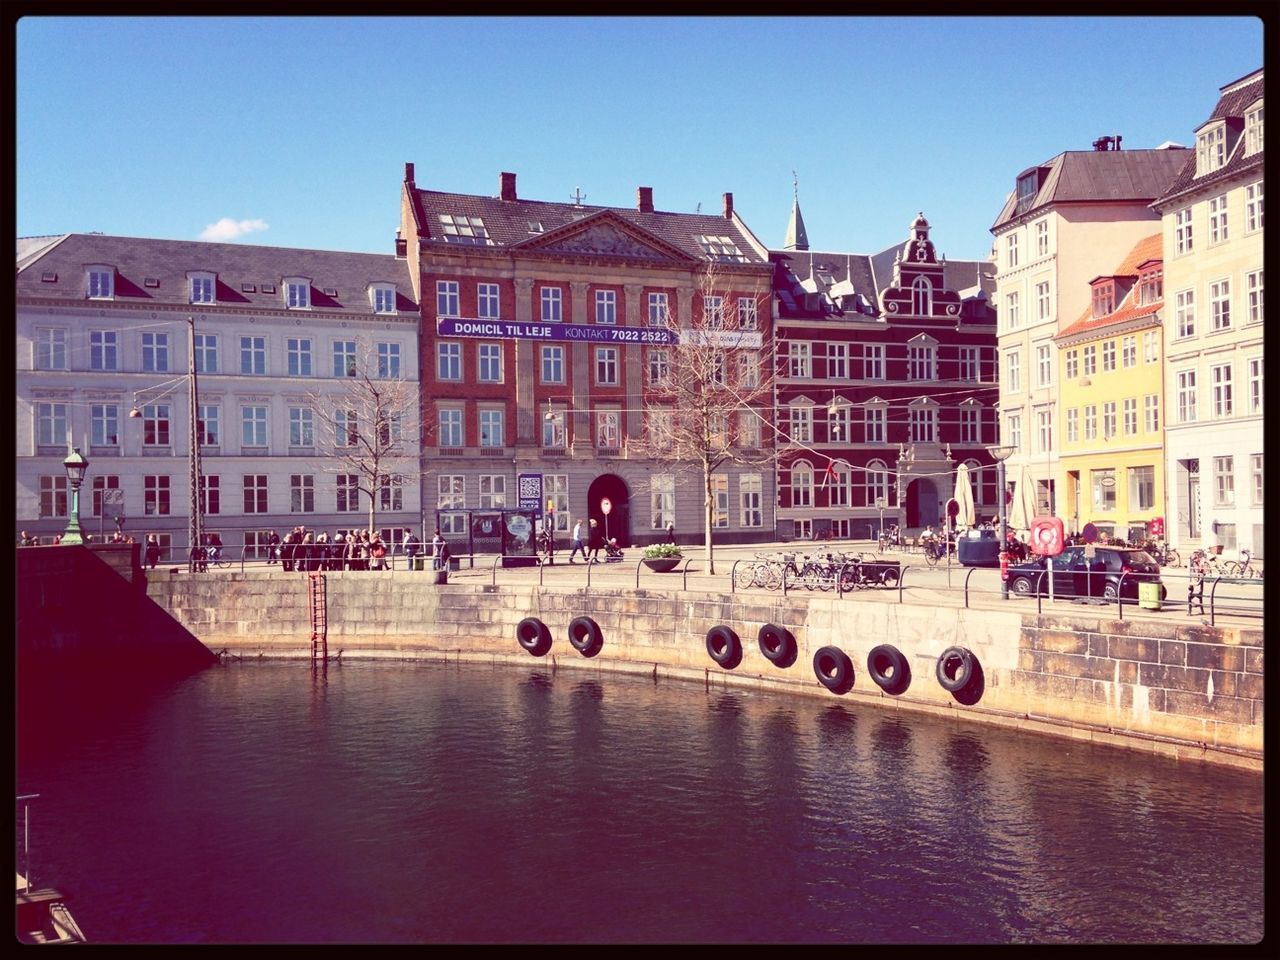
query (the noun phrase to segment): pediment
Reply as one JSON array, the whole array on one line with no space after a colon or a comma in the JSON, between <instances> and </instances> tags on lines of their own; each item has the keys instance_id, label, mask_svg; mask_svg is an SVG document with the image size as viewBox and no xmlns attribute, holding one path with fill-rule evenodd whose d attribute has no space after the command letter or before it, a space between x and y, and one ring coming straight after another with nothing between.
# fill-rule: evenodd
<instances>
[{"instance_id":1,"label":"pediment","mask_svg":"<svg viewBox=\"0 0 1280 960\"><path fill-rule=\"evenodd\" d=\"M627 221L610 211L602 211L514 245L525 250L536 250L540 252L664 261L696 262L693 258L661 238Z\"/></svg>"}]
</instances>

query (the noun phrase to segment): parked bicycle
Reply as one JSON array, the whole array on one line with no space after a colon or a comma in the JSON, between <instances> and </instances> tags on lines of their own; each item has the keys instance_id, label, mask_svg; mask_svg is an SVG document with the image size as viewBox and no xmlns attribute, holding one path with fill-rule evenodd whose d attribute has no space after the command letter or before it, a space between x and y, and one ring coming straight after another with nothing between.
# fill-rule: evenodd
<instances>
[{"instance_id":1,"label":"parked bicycle","mask_svg":"<svg viewBox=\"0 0 1280 960\"><path fill-rule=\"evenodd\" d=\"M1163 566L1181 566L1181 558L1177 550L1158 540L1148 540L1141 546L1156 562Z\"/></svg>"},{"instance_id":2,"label":"parked bicycle","mask_svg":"<svg viewBox=\"0 0 1280 960\"><path fill-rule=\"evenodd\" d=\"M953 542L943 540L939 538L931 538L923 544L926 563L930 566L935 566L950 553L953 557L955 554L955 547Z\"/></svg>"},{"instance_id":3,"label":"parked bicycle","mask_svg":"<svg viewBox=\"0 0 1280 960\"><path fill-rule=\"evenodd\" d=\"M1243 548L1239 551L1240 561L1230 561L1223 564L1223 569L1226 575L1238 577L1261 578L1262 574L1261 569L1253 567L1251 552L1248 548Z\"/></svg>"},{"instance_id":4,"label":"parked bicycle","mask_svg":"<svg viewBox=\"0 0 1280 960\"><path fill-rule=\"evenodd\" d=\"M1221 560L1218 554L1209 552L1201 548L1192 552L1189 562L1189 568L1193 574L1201 576L1219 577L1228 575L1225 562Z\"/></svg>"}]
</instances>

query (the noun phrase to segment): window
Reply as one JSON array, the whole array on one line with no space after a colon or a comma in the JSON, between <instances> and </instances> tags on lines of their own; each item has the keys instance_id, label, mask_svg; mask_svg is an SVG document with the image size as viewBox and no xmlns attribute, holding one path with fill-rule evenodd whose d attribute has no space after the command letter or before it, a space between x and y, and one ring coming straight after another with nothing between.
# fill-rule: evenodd
<instances>
[{"instance_id":1,"label":"window","mask_svg":"<svg viewBox=\"0 0 1280 960\"><path fill-rule=\"evenodd\" d=\"M977 347L963 346L958 349L958 380L975 381L979 380L979 351Z\"/></svg>"},{"instance_id":2,"label":"window","mask_svg":"<svg viewBox=\"0 0 1280 960\"><path fill-rule=\"evenodd\" d=\"M1036 224L1037 255L1042 257L1048 255L1049 251L1049 239L1048 222L1045 220L1040 220Z\"/></svg>"},{"instance_id":3,"label":"window","mask_svg":"<svg viewBox=\"0 0 1280 960\"><path fill-rule=\"evenodd\" d=\"M1251 324L1264 322L1264 304L1263 271L1258 270L1246 273L1247 305L1246 322Z\"/></svg>"},{"instance_id":4,"label":"window","mask_svg":"<svg viewBox=\"0 0 1280 960\"><path fill-rule=\"evenodd\" d=\"M87 275L87 296L91 299L111 299L113 295L113 284L114 270L107 268L89 268Z\"/></svg>"},{"instance_id":5,"label":"window","mask_svg":"<svg viewBox=\"0 0 1280 960\"><path fill-rule=\"evenodd\" d=\"M191 276L190 281L190 303L214 303L214 278L207 276Z\"/></svg>"},{"instance_id":6,"label":"window","mask_svg":"<svg viewBox=\"0 0 1280 960\"><path fill-rule=\"evenodd\" d=\"M737 308L739 328L745 331L754 331L758 329L758 308L757 299L750 297L739 297L737 301Z\"/></svg>"},{"instance_id":7,"label":"window","mask_svg":"<svg viewBox=\"0 0 1280 960\"><path fill-rule=\"evenodd\" d=\"M724 353L717 350L708 357L708 368L707 385L712 386L722 387L727 384Z\"/></svg>"},{"instance_id":8,"label":"window","mask_svg":"<svg viewBox=\"0 0 1280 960\"><path fill-rule=\"evenodd\" d=\"M542 287L541 292L541 318L543 322L562 322L563 317L562 306L562 290L558 287Z\"/></svg>"},{"instance_id":9,"label":"window","mask_svg":"<svg viewBox=\"0 0 1280 960\"><path fill-rule=\"evenodd\" d=\"M1032 207L1039 188L1039 170L1033 170L1018 177L1016 183L1016 191L1017 199L1015 211L1019 215Z\"/></svg>"},{"instance_id":10,"label":"window","mask_svg":"<svg viewBox=\"0 0 1280 960\"><path fill-rule=\"evenodd\" d=\"M1050 386L1052 379L1052 349L1050 344L1038 344L1037 349L1037 387L1044 387Z\"/></svg>"},{"instance_id":11,"label":"window","mask_svg":"<svg viewBox=\"0 0 1280 960\"><path fill-rule=\"evenodd\" d=\"M505 508L505 475L479 475L479 506L483 509Z\"/></svg>"},{"instance_id":12,"label":"window","mask_svg":"<svg viewBox=\"0 0 1280 960\"><path fill-rule=\"evenodd\" d=\"M606 411L597 411L596 418L596 447L602 450L617 451L621 446L620 427L621 413L615 409Z\"/></svg>"},{"instance_id":13,"label":"window","mask_svg":"<svg viewBox=\"0 0 1280 960\"><path fill-rule=\"evenodd\" d=\"M1137 366L1137 344L1136 335L1130 335L1122 338L1122 365L1126 368Z\"/></svg>"},{"instance_id":14,"label":"window","mask_svg":"<svg viewBox=\"0 0 1280 960\"><path fill-rule=\"evenodd\" d=\"M885 346L878 344L869 344L863 346L864 379L879 380L885 379Z\"/></svg>"},{"instance_id":15,"label":"window","mask_svg":"<svg viewBox=\"0 0 1280 960\"><path fill-rule=\"evenodd\" d=\"M306 281L285 280L286 304L288 309L310 309L310 283Z\"/></svg>"},{"instance_id":16,"label":"window","mask_svg":"<svg viewBox=\"0 0 1280 960\"><path fill-rule=\"evenodd\" d=\"M1009 329L1016 329L1019 325L1019 300L1018 293L1014 292L1006 295L1005 302L1005 313L1006 327Z\"/></svg>"},{"instance_id":17,"label":"window","mask_svg":"<svg viewBox=\"0 0 1280 960\"><path fill-rule=\"evenodd\" d=\"M832 462L829 466L824 478L824 484L828 492L828 507L847 507L851 505L851 480L850 469L848 465L840 462Z\"/></svg>"},{"instance_id":18,"label":"window","mask_svg":"<svg viewBox=\"0 0 1280 960\"><path fill-rule=\"evenodd\" d=\"M1245 155L1251 155L1262 152L1264 147L1264 110L1263 105L1260 101L1256 107L1251 108L1245 112Z\"/></svg>"},{"instance_id":19,"label":"window","mask_svg":"<svg viewBox=\"0 0 1280 960\"><path fill-rule=\"evenodd\" d=\"M981 428L981 409L973 404L962 404L959 409L960 419L960 430L961 442L965 444L978 444L982 443Z\"/></svg>"},{"instance_id":20,"label":"window","mask_svg":"<svg viewBox=\"0 0 1280 960\"><path fill-rule=\"evenodd\" d=\"M827 374L828 378L844 380L848 378L848 344L842 343L830 343L827 348Z\"/></svg>"},{"instance_id":21,"label":"window","mask_svg":"<svg viewBox=\"0 0 1280 960\"><path fill-rule=\"evenodd\" d=\"M1104 372L1113 372L1116 368L1116 343L1114 339L1104 341L1102 348L1102 368Z\"/></svg>"},{"instance_id":22,"label":"window","mask_svg":"<svg viewBox=\"0 0 1280 960\"><path fill-rule=\"evenodd\" d=\"M729 501L728 478L725 474L713 474L709 477L712 497L712 526L716 528L729 527Z\"/></svg>"},{"instance_id":23,"label":"window","mask_svg":"<svg viewBox=\"0 0 1280 960\"><path fill-rule=\"evenodd\" d=\"M1007 391L1012 392L1017 392L1021 390L1020 377L1020 352L1015 350L1006 354L1006 381L1005 386Z\"/></svg>"},{"instance_id":24,"label":"window","mask_svg":"<svg viewBox=\"0 0 1280 960\"><path fill-rule=\"evenodd\" d=\"M1191 209L1188 208L1175 213L1174 220L1175 251L1177 255L1183 255L1189 253L1194 249L1192 228Z\"/></svg>"},{"instance_id":25,"label":"window","mask_svg":"<svg viewBox=\"0 0 1280 960\"><path fill-rule=\"evenodd\" d=\"M440 407L438 411L438 446L446 448L460 448L464 447L463 424L463 409Z\"/></svg>"},{"instance_id":26,"label":"window","mask_svg":"<svg viewBox=\"0 0 1280 960\"><path fill-rule=\"evenodd\" d=\"M760 449L762 433L761 426L761 418L752 410L742 411L739 420L739 434L738 438L739 446L745 449Z\"/></svg>"},{"instance_id":27,"label":"window","mask_svg":"<svg viewBox=\"0 0 1280 960\"><path fill-rule=\"evenodd\" d=\"M652 327L660 327L666 325L668 317L668 294L659 292L650 292L648 296L648 324Z\"/></svg>"},{"instance_id":28,"label":"window","mask_svg":"<svg viewBox=\"0 0 1280 960\"><path fill-rule=\"evenodd\" d=\"M377 344L378 366L378 377L385 379L398 379L401 374L400 344L394 343L381 342Z\"/></svg>"},{"instance_id":29,"label":"window","mask_svg":"<svg viewBox=\"0 0 1280 960\"><path fill-rule=\"evenodd\" d=\"M1220 280L1210 284L1210 297L1212 330L1216 331L1229 329L1231 324L1230 280Z\"/></svg>"},{"instance_id":30,"label":"window","mask_svg":"<svg viewBox=\"0 0 1280 960\"><path fill-rule=\"evenodd\" d=\"M650 349L648 356L648 372L650 384L661 384L666 382L669 374L669 359L668 352L664 349Z\"/></svg>"},{"instance_id":31,"label":"window","mask_svg":"<svg viewBox=\"0 0 1280 960\"><path fill-rule=\"evenodd\" d=\"M760 370L760 362L758 352L751 350L745 350L738 353L738 382L741 387L750 389L759 386Z\"/></svg>"},{"instance_id":32,"label":"window","mask_svg":"<svg viewBox=\"0 0 1280 960\"><path fill-rule=\"evenodd\" d=\"M382 286L374 286L373 291L373 302L374 312L378 314L388 314L397 312L396 301L396 291L394 287Z\"/></svg>"},{"instance_id":33,"label":"window","mask_svg":"<svg viewBox=\"0 0 1280 960\"><path fill-rule=\"evenodd\" d=\"M741 527L761 527L763 523L762 498L762 478L760 474L744 474L739 476L738 483L740 498L740 514L739 523Z\"/></svg>"},{"instance_id":34,"label":"window","mask_svg":"<svg viewBox=\"0 0 1280 960\"><path fill-rule=\"evenodd\" d=\"M864 408L864 434L866 443L886 443L887 409L883 406L874 406L867 404Z\"/></svg>"},{"instance_id":35,"label":"window","mask_svg":"<svg viewBox=\"0 0 1280 960\"><path fill-rule=\"evenodd\" d=\"M503 383L503 366L502 345L497 343L480 343L477 352L478 369L477 376L478 382L485 383Z\"/></svg>"},{"instance_id":36,"label":"window","mask_svg":"<svg viewBox=\"0 0 1280 960\"><path fill-rule=\"evenodd\" d=\"M1115 291L1113 282L1109 280L1092 287L1092 317L1097 318L1107 316L1115 310Z\"/></svg>"},{"instance_id":37,"label":"window","mask_svg":"<svg viewBox=\"0 0 1280 960\"><path fill-rule=\"evenodd\" d=\"M542 423L542 447L552 449L563 449L566 445L565 411L561 410L550 412L550 419L544 416Z\"/></svg>"},{"instance_id":38,"label":"window","mask_svg":"<svg viewBox=\"0 0 1280 960\"><path fill-rule=\"evenodd\" d=\"M243 512L247 514L268 513L268 498L267 475L243 475Z\"/></svg>"},{"instance_id":39,"label":"window","mask_svg":"<svg viewBox=\"0 0 1280 960\"><path fill-rule=\"evenodd\" d=\"M931 380L936 379L935 348L931 345L920 344L913 344L908 346L908 380Z\"/></svg>"},{"instance_id":40,"label":"window","mask_svg":"<svg viewBox=\"0 0 1280 960\"><path fill-rule=\"evenodd\" d=\"M926 277L917 277L912 283L912 312L917 315L927 316L932 314L932 285Z\"/></svg>"},{"instance_id":41,"label":"window","mask_svg":"<svg viewBox=\"0 0 1280 960\"><path fill-rule=\"evenodd\" d=\"M149 404L142 407L143 421L143 439L144 447L170 447L170 408L168 404Z\"/></svg>"},{"instance_id":42,"label":"window","mask_svg":"<svg viewBox=\"0 0 1280 960\"><path fill-rule=\"evenodd\" d=\"M1137 397L1132 397L1123 399L1123 422L1124 434L1127 436L1136 436L1138 429L1137 404Z\"/></svg>"},{"instance_id":43,"label":"window","mask_svg":"<svg viewBox=\"0 0 1280 960\"><path fill-rule=\"evenodd\" d=\"M1197 166L1196 175L1200 176L1218 169L1224 164L1226 157L1225 123L1219 122L1216 126L1201 132L1197 135Z\"/></svg>"},{"instance_id":44,"label":"window","mask_svg":"<svg viewBox=\"0 0 1280 960\"><path fill-rule=\"evenodd\" d=\"M1129 510L1149 511L1155 508L1155 472L1153 466L1140 466L1129 468Z\"/></svg>"},{"instance_id":45,"label":"window","mask_svg":"<svg viewBox=\"0 0 1280 960\"><path fill-rule=\"evenodd\" d=\"M1264 482L1263 454L1253 454L1250 458L1250 462L1252 481L1252 489L1253 505L1263 506Z\"/></svg>"},{"instance_id":46,"label":"window","mask_svg":"<svg viewBox=\"0 0 1280 960\"><path fill-rule=\"evenodd\" d=\"M887 505L890 503L889 492L889 472L886 464L878 459L874 459L869 462L863 475L865 484L865 505L874 506L877 500L883 498Z\"/></svg>"},{"instance_id":47,"label":"window","mask_svg":"<svg viewBox=\"0 0 1280 960\"><path fill-rule=\"evenodd\" d=\"M793 464L791 471L791 506L795 508L812 506L813 478L812 468L805 461Z\"/></svg>"},{"instance_id":48,"label":"window","mask_svg":"<svg viewBox=\"0 0 1280 960\"><path fill-rule=\"evenodd\" d=\"M460 317L460 304L459 283L455 281L438 280L436 284L437 290L437 317Z\"/></svg>"},{"instance_id":49,"label":"window","mask_svg":"<svg viewBox=\"0 0 1280 960\"><path fill-rule=\"evenodd\" d=\"M595 322L599 324L617 324L617 295L615 290L597 290L595 294Z\"/></svg>"},{"instance_id":50,"label":"window","mask_svg":"<svg viewBox=\"0 0 1280 960\"><path fill-rule=\"evenodd\" d=\"M1196 422L1196 400L1197 396L1196 385L1196 370L1186 370L1178 372L1176 376L1177 386L1178 421L1182 423Z\"/></svg>"},{"instance_id":51,"label":"window","mask_svg":"<svg viewBox=\"0 0 1280 960\"><path fill-rule=\"evenodd\" d=\"M337 409L334 414L334 444L339 447L354 447L358 444L359 436L358 418L356 411L347 409Z\"/></svg>"},{"instance_id":52,"label":"window","mask_svg":"<svg viewBox=\"0 0 1280 960\"><path fill-rule=\"evenodd\" d=\"M68 443L70 434L66 403L56 403L42 402L37 404L37 423L38 427L37 442L39 446L56 446Z\"/></svg>"},{"instance_id":53,"label":"window","mask_svg":"<svg viewBox=\"0 0 1280 960\"><path fill-rule=\"evenodd\" d=\"M1249 414L1261 414L1263 410L1263 361L1261 357L1248 359Z\"/></svg>"},{"instance_id":54,"label":"window","mask_svg":"<svg viewBox=\"0 0 1280 960\"><path fill-rule=\"evenodd\" d=\"M114 404L90 404L91 428L91 446L96 447L115 447L119 445L119 419L118 406Z\"/></svg>"},{"instance_id":55,"label":"window","mask_svg":"<svg viewBox=\"0 0 1280 960\"><path fill-rule=\"evenodd\" d=\"M1090 376L1095 375L1097 371L1097 348L1095 344L1090 344L1083 347L1083 376Z\"/></svg>"},{"instance_id":56,"label":"window","mask_svg":"<svg viewBox=\"0 0 1280 960\"><path fill-rule=\"evenodd\" d=\"M912 443L928 443L937 442L937 408L930 404L913 404L908 410L909 422L909 435Z\"/></svg>"},{"instance_id":57,"label":"window","mask_svg":"<svg viewBox=\"0 0 1280 960\"><path fill-rule=\"evenodd\" d=\"M747 258L743 255L733 239L729 236L707 235L698 235L697 239L703 251L711 260L734 262L746 262Z\"/></svg>"},{"instance_id":58,"label":"window","mask_svg":"<svg viewBox=\"0 0 1280 960\"><path fill-rule=\"evenodd\" d=\"M828 422L827 427L828 443L844 443L850 441L849 426L850 406L844 403L840 403L828 408Z\"/></svg>"},{"instance_id":59,"label":"window","mask_svg":"<svg viewBox=\"0 0 1280 960\"><path fill-rule=\"evenodd\" d=\"M171 505L170 500L170 477L166 475L145 475L144 480L144 516L170 516Z\"/></svg>"},{"instance_id":60,"label":"window","mask_svg":"<svg viewBox=\"0 0 1280 960\"><path fill-rule=\"evenodd\" d=\"M792 341L789 345L789 377L794 378L810 378L812 374L811 359L811 344L807 342Z\"/></svg>"},{"instance_id":61,"label":"window","mask_svg":"<svg viewBox=\"0 0 1280 960\"><path fill-rule=\"evenodd\" d=\"M485 448L500 448L505 446L504 431L504 410L490 408L479 410L480 438L480 447Z\"/></svg>"},{"instance_id":62,"label":"window","mask_svg":"<svg viewBox=\"0 0 1280 960\"><path fill-rule=\"evenodd\" d=\"M1234 479L1234 456L1213 457L1214 471L1214 506L1235 506Z\"/></svg>"},{"instance_id":63,"label":"window","mask_svg":"<svg viewBox=\"0 0 1280 960\"><path fill-rule=\"evenodd\" d=\"M220 408L217 403L211 404L200 404L197 408L197 435L202 446L217 446L220 442Z\"/></svg>"},{"instance_id":64,"label":"window","mask_svg":"<svg viewBox=\"0 0 1280 960\"><path fill-rule=\"evenodd\" d=\"M1012 268L1017 267L1019 263L1018 238L1018 233L1012 233L1008 235L1006 242L1007 254L1007 267Z\"/></svg>"},{"instance_id":65,"label":"window","mask_svg":"<svg viewBox=\"0 0 1280 960\"><path fill-rule=\"evenodd\" d=\"M672 410L668 408L650 407L646 412L646 423L647 435L652 443L663 446L670 446L673 442L674 419Z\"/></svg>"},{"instance_id":66,"label":"window","mask_svg":"<svg viewBox=\"0 0 1280 960\"><path fill-rule=\"evenodd\" d=\"M310 513L315 511L315 492L314 475L290 475L290 513Z\"/></svg>"},{"instance_id":67,"label":"window","mask_svg":"<svg viewBox=\"0 0 1280 960\"><path fill-rule=\"evenodd\" d=\"M650 478L650 529L656 531L665 530L669 523L674 523L675 513L675 477L669 474L656 474Z\"/></svg>"},{"instance_id":68,"label":"window","mask_svg":"<svg viewBox=\"0 0 1280 960\"><path fill-rule=\"evenodd\" d=\"M1163 298L1163 281L1162 270L1157 268L1145 271L1140 275L1137 302L1141 305L1148 305L1160 302Z\"/></svg>"},{"instance_id":69,"label":"window","mask_svg":"<svg viewBox=\"0 0 1280 960\"><path fill-rule=\"evenodd\" d=\"M380 476L379 493L379 501L380 509L387 511L398 511L403 510L403 478L398 476Z\"/></svg>"},{"instance_id":70,"label":"window","mask_svg":"<svg viewBox=\"0 0 1280 960\"><path fill-rule=\"evenodd\" d=\"M1117 406L1115 401L1105 401L1102 406L1102 417L1103 439L1111 439L1116 435L1117 419Z\"/></svg>"},{"instance_id":71,"label":"window","mask_svg":"<svg viewBox=\"0 0 1280 960\"><path fill-rule=\"evenodd\" d=\"M168 372L170 368L169 359L169 339L167 333L142 333L142 348L143 370L147 372Z\"/></svg>"},{"instance_id":72,"label":"window","mask_svg":"<svg viewBox=\"0 0 1280 960\"><path fill-rule=\"evenodd\" d=\"M242 420L242 446L249 447L267 447L267 406L241 406Z\"/></svg>"},{"instance_id":73,"label":"window","mask_svg":"<svg viewBox=\"0 0 1280 960\"><path fill-rule=\"evenodd\" d=\"M1068 380L1073 380L1077 378L1079 374L1079 353L1077 349L1071 349L1066 351L1065 356L1065 375Z\"/></svg>"},{"instance_id":74,"label":"window","mask_svg":"<svg viewBox=\"0 0 1280 960\"><path fill-rule=\"evenodd\" d=\"M1175 296L1175 314L1177 337L1182 338L1195 336L1195 307L1193 290L1179 291Z\"/></svg>"},{"instance_id":75,"label":"window","mask_svg":"<svg viewBox=\"0 0 1280 960\"><path fill-rule=\"evenodd\" d=\"M570 530L569 521L569 498L568 475L564 474L544 474L543 481L543 497L551 503L555 516L555 530L560 531L566 531Z\"/></svg>"},{"instance_id":76,"label":"window","mask_svg":"<svg viewBox=\"0 0 1280 960\"><path fill-rule=\"evenodd\" d=\"M40 480L40 501L39 514L40 518L53 517L68 517L68 478L64 475L41 475Z\"/></svg>"},{"instance_id":77,"label":"window","mask_svg":"<svg viewBox=\"0 0 1280 960\"><path fill-rule=\"evenodd\" d=\"M42 370L65 370L67 366L66 337L66 330L58 328L45 328L36 331L35 342L35 368Z\"/></svg>"},{"instance_id":78,"label":"window","mask_svg":"<svg viewBox=\"0 0 1280 960\"><path fill-rule=\"evenodd\" d=\"M461 371L461 344L456 342L438 342L437 347L437 379L441 381L458 381L462 380Z\"/></svg>"},{"instance_id":79,"label":"window","mask_svg":"<svg viewBox=\"0 0 1280 960\"><path fill-rule=\"evenodd\" d=\"M498 285L493 283L478 283L477 288L478 315L479 319L491 319L495 320L500 318L500 290Z\"/></svg>"},{"instance_id":80,"label":"window","mask_svg":"<svg viewBox=\"0 0 1280 960\"><path fill-rule=\"evenodd\" d=\"M93 371L113 371L118 369L118 348L117 333L113 331L91 331L90 336L90 366ZM197 336L197 346L201 339Z\"/></svg>"},{"instance_id":81,"label":"window","mask_svg":"<svg viewBox=\"0 0 1280 960\"><path fill-rule=\"evenodd\" d=\"M1021 413L1009 413L1006 421L1009 443L1016 449L1020 449L1022 444L1021 429Z\"/></svg>"},{"instance_id":82,"label":"window","mask_svg":"<svg viewBox=\"0 0 1280 960\"><path fill-rule=\"evenodd\" d=\"M463 509L465 505L464 490L464 477L460 475L439 475L438 480L438 487L437 508L442 510Z\"/></svg>"},{"instance_id":83,"label":"window","mask_svg":"<svg viewBox=\"0 0 1280 960\"><path fill-rule=\"evenodd\" d=\"M1067 435L1066 439L1069 444L1073 444L1079 441L1079 408L1069 408L1066 413L1066 425Z\"/></svg>"},{"instance_id":84,"label":"window","mask_svg":"<svg viewBox=\"0 0 1280 960\"><path fill-rule=\"evenodd\" d=\"M307 407L289 407L289 419L290 423L289 446L297 448L309 448L314 447L314 432L313 411Z\"/></svg>"},{"instance_id":85,"label":"window","mask_svg":"<svg viewBox=\"0 0 1280 960\"><path fill-rule=\"evenodd\" d=\"M542 345L541 350L541 379L544 384L564 384L564 347L556 345Z\"/></svg>"},{"instance_id":86,"label":"window","mask_svg":"<svg viewBox=\"0 0 1280 960\"><path fill-rule=\"evenodd\" d=\"M105 490L120 490L119 476L99 475L92 478L92 515L100 517L104 515L103 495ZM124 512L123 500L117 505L111 509L122 516Z\"/></svg>"},{"instance_id":87,"label":"window","mask_svg":"<svg viewBox=\"0 0 1280 960\"><path fill-rule=\"evenodd\" d=\"M445 241L451 243L477 245L492 245L492 241L489 237L482 218L470 216L447 214L439 214L438 217Z\"/></svg>"},{"instance_id":88,"label":"window","mask_svg":"<svg viewBox=\"0 0 1280 960\"><path fill-rule=\"evenodd\" d=\"M241 336L240 341L240 350L241 354L240 373L245 374L265 375L265 337L257 336Z\"/></svg>"},{"instance_id":89,"label":"window","mask_svg":"<svg viewBox=\"0 0 1280 960\"><path fill-rule=\"evenodd\" d=\"M310 338L287 338L286 342L287 352L287 370L289 376L312 376L312 342Z\"/></svg>"},{"instance_id":90,"label":"window","mask_svg":"<svg viewBox=\"0 0 1280 960\"><path fill-rule=\"evenodd\" d=\"M1209 199L1209 241L1211 245L1226 242L1229 238L1227 208L1227 195L1223 195Z\"/></svg>"},{"instance_id":91,"label":"window","mask_svg":"<svg viewBox=\"0 0 1280 960\"><path fill-rule=\"evenodd\" d=\"M1143 345L1144 363L1152 363L1159 361L1160 331L1148 331L1143 333Z\"/></svg>"},{"instance_id":92,"label":"window","mask_svg":"<svg viewBox=\"0 0 1280 960\"><path fill-rule=\"evenodd\" d=\"M353 378L357 376L356 351L356 341L334 341L333 346L333 376Z\"/></svg>"},{"instance_id":93,"label":"window","mask_svg":"<svg viewBox=\"0 0 1280 960\"><path fill-rule=\"evenodd\" d=\"M335 511L340 512L359 512L359 492L358 475L350 474L339 474L336 478L336 496Z\"/></svg>"},{"instance_id":94,"label":"window","mask_svg":"<svg viewBox=\"0 0 1280 960\"><path fill-rule=\"evenodd\" d=\"M1101 511L1114 511L1116 507L1116 486L1115 471L1112 467L1107 469L1091 471L1093 509Z\"/></svg>"},{"instance_id":95,"label":"window","mask_svg":"<svg viewBox=\"0 0 1280 960\"><path fill-rule=\"evenodd\" d=\"M1036 410L1037 430L1037 452L1052 452L1052 424L1050 410Z\"/></svg>"},{"instance_id":96,"label":"window","mask_svg":"<svg viewBox=\"0 0 1280 960\"><path fill-rule=\"evenodd\" d=\"M618 382L618 347L597 347L595 353L595 381L597 385L608 386L616 386Z\"/></svg>"},{"instance_id":97,"label":"window","mask_svg":"<svg viewBox=\"0 0 1280 960\"><path fill-rule=\"evenodd\" d=\"M1144 428L1147 433L1156 433L1159 429L1159 395L1155 394L1149 394L1144 396Z\"/></svg>"},{"instance_id":98,"label":"window","mask_svg":"<svg viewBox=\"0 0 1280 960\"><path fill-rule=\"evenodd\" d=\"M812 443L812 407L808 405L793 404L789 406L790 424L790 441L798 443Z\"/></svg>"},{"instance_id":99,"label":"window","mask_svg":"<svg viewBox=\"0 0 1280 960\"><path fill-rule=\"evenodd\" d=\"M1252 233L1264 228L1264 181L1259 181L1254 184L1247 185L1245 189L1245 233Z\"/></svg>"},{"instance_id":100,"label":"window","mask_svg":"<svg viewBox=\"0 0 1280 960\"><path fill-rule=\"evenodd\" d=\"M1233 404L1232 375L1232 364L1226 364L1214 365L1210 367L1213 402L1213 417L1218 418L1226 418L1232 416Z\"/></svg>"},{"instance_id":101,"label":"window","mask_svg":"<svg viewBox=\"0 0 1280 960\"><path fill-rule=\"evenodd\" d=\"M1037 320L1046 320L1050 318L1051 312L1051 305L1049 291L1049 282L1038 282L1035 287L1037 306Z\"/></svg>"}]
</instances>

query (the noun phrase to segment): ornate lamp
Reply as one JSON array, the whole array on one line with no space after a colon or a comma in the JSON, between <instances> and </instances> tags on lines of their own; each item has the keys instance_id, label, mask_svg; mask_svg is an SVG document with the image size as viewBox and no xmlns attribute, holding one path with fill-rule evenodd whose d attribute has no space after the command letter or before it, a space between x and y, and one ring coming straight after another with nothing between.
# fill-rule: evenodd
<instances>
[{"instance_id":1,"label":"ornate lamp","mask_svg":"<svg viewBox=\"0 0 1280 960\"><path fill-rule=\"evenodd\" d=\"M60 543L68 545L76 545L83 544L79 515L79 491L89 466L89 461L82 456L77 447L63 461L71 489L71 498L68 524Z\"/></svg>"}]
</instances>

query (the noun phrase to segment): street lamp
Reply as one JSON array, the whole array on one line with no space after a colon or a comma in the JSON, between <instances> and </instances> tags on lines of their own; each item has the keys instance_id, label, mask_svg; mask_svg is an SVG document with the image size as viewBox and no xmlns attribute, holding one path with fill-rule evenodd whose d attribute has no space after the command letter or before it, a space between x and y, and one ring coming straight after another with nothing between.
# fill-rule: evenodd
<instances>
[{"instance_id":1,"label":"street lamp","mask_svg":"<svg viewBox=\"0 0 1280 960\"><path fill-rule=\"evenodd\" d=\"M1008 583L1006 575L1007 521L1006 472L1005 461L1016 451L1015 447L1007 445L991 445L985 449L997 462L998 472L999 528L997 532L1001 562L1001 598L1007 601L1009 594Z\"/></svg>"},{"instance_id":2,"label":"street lamp","mask_svg":"<svg viewBox=\"0 0 1280 960\"><path fill-rule=\"evenodd\" d=\"M90 462L82 456L77 447L63 461L71 489L71 499L68 524L60 542L66 545L79 545L84 543L81 533L79 514L79 491Z\"/></svg>"}]
</instances>

